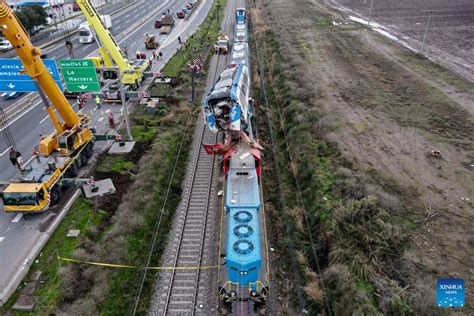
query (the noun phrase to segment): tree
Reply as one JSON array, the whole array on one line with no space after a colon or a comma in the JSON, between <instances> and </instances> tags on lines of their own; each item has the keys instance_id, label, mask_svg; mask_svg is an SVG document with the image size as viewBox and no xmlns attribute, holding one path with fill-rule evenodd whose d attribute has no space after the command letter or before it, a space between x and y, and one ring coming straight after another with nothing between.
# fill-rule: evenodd
<instances>
[{"instance_id":1,"label":"tree","mask_svg":"<svg viewBox=\"0 0 474 316\"><path fill-rule=\"evenodd\" d=\"M30 6L24 6L19 10L15 12L18 18L27 31L31 32L37 26L46 24L47 22L46 18L47 14L43 7L38 5L34 5Z\"/></svg>"}]
</instances>

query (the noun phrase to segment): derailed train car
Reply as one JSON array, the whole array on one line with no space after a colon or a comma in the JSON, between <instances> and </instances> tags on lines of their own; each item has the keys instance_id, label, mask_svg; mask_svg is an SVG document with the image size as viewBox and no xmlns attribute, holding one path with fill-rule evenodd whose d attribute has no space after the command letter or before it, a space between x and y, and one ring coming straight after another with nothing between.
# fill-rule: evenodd
<instances>
[{"instance_id":1,"label":"derailed train car","mask_svg":"<svg viewBox=\"0 0 474 316\"><path fill-rule=\"evenodd\" d=\"M209 128L216 133L219 130L227 132L235 139L239 138L240 132L242 129L248 132L250 119L253 114L252 109L249 105L249 89L250 81L248 69L246 65L242 64L237 65L231 64L223 71L207 96L204 105L204 111Z\"/></svg>"}]
</instances>

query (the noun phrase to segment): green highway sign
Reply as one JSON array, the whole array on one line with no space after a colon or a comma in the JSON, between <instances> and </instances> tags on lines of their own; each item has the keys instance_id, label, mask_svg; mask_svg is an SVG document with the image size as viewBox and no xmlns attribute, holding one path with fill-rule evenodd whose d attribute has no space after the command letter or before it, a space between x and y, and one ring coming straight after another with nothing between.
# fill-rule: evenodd
<instances>
[{"instance_id":1,"label":"green highway sign","mask_svg":"<svg viewBox=\"0 0 474 316\"><path fill-rule=\"evenodd\" d=\"M97 76L96 70L92 61L87 59L71 59L67 60L59 60L59 66L61 70L62 75L68 91L73 92L96 92L100 91L100 85Z\"/></svg>"}]
</instances>

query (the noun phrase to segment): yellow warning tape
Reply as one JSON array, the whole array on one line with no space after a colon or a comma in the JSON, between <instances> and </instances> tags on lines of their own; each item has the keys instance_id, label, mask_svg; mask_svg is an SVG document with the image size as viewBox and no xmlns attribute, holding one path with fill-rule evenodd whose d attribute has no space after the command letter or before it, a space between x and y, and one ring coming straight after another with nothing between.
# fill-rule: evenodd
<instances>
[{"instance_id":1,"label":"yellow warning tape","mask_svg":"<svg viewBox=\"0 0 474 316\"><path fill-rule=\"evenodd\" d=\"M61 261L64 261L74 263L86 264L91 265L108 267L117 268L140 269L161 270L189 270L204 269L208 269L217 268L218 266L217 265L211 266L203 266L181 267L141 267L130 265L115 264L95 262L86 261L75 259L69 258L65 258L58 256L57 259Z\"/></svg>"}]
</instances>

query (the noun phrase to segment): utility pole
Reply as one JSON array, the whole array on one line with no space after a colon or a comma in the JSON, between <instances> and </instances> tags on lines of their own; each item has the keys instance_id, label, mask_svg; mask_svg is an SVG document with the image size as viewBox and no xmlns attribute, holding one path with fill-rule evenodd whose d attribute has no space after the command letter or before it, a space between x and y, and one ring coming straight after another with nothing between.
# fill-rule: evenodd
<instances>
[{"instance_id":1,"label":"utility pole","mask_svg":"<svg viewBox=\"0 0 474 316\"><path fill-rule=\"evenodd\" d=\"M125 93L122 81L122 76L120 71L118 67L116 66L114 67L105 67L99 68L103 71L115 71L117 74L117 80L104 80L103 82L111 83L112 82L117 82L118 85L121 98L123 115L124 115L127 133L128 138L129 140L133 140L133 135L132 137L130 126L128 114L128 110L126 106Z\"/></svg>"},{"instance_id":2,"label":"utility pole","mask_svg":"<svg viewBox=\"0 0 474 316\"><path fill-rule=\"evenodd\" d=\"M192 80L192 88L191 103L193 103L194 105L195 91L195 71L196 73L195 67L192 67L191 82Z\"/></svg>"},{"instance_id":3,"label":"utility pole","mask_svg":"<svg viewBox=\"0 0 474 316\"><path fill-rule=\"evenodd\" d=\"M422 54L424 50L426 39L429 26L431 18L431 16L432 12L430 12L432 11L428 12L428 20L426 25L424 34L423 39L422 45L421 49L420 54Z\"/></svg>"},{"instance_id":4,"label":"utility pole","mask_svg":"<svg viewBox=\"0 0 474 316\"><path fill-rule=\"evenodd\" d=\"M200 56L194 59L193 58L195 51L193 48L190 48L189 56L190 62L188 65L188 70L190 71L191 75L191 85L192 91L191 98L191 102L194 103L195 95L195 78L196 74L201 73L203 66L203 62L201 54Z\"/></svg>"},{"instance_id":5,"label":"utility pole","mask_svg":"<svg viewBox=\"0 0 474 316\"><path fill-rule=\"evenodd\" d=\"M371 0L369 12L368 26L370 26L371 20L372 11L373 5L373 0Z\"/></svg>"},{"instance_id":6,"label":"utility pole","mask_svg":"<svg viewBox=\"0 0 474 316\"><path fill-rule=\"evenodd\" d=\"M128 114L128 110L126 105L125 94L124 87L123 89L122 77L121 73L118 67L114 67L116 70L118 77L117 76L119 88L121 96L122 106L123 111L125 120L126 127L128 138L129 140L133 140L133 135L132 137L130 126Z\"/></svg>"}]
</instances>

